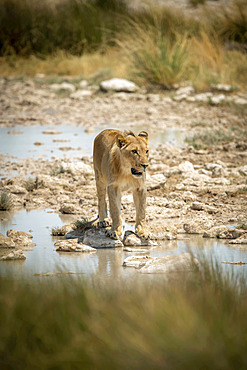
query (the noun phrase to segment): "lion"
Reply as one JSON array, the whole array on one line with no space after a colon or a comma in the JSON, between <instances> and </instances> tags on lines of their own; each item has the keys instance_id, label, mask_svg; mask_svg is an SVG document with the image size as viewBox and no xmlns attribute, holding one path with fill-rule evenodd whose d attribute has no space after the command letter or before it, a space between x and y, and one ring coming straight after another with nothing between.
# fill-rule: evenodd
<instances>
[{"instance_id":1,"label":"lion","mask_svg":"<svg viewBox=\"0 0 247 370\"><path fill-rule=\"evenodd\" d=\"M148 133L142 130L137 136L131 131L126 132L110 129L106 129L97 135L94 141L93 159L96 183L98 202L98 215L99 219L98 226L103 228L108 226L107 217L106 190L108 194L110 213L112 221L111 228L106 230L106 235L113 239L117 239L121 238L123 228L121 216L121 192L125 190L131 189L133 193L133 197L136 210L136 217L135 230L137 235L144 239L149 239L149 233L146 228L145 222L146 202L146 170L149 164L148 158L149 154L148 145Z\"/></svg>"}]
</instances>

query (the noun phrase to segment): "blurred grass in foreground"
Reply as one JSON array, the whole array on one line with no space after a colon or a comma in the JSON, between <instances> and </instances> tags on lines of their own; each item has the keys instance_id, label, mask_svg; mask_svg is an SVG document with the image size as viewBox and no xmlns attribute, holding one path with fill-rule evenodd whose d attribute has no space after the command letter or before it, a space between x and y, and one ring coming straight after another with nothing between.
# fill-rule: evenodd
<instances>
[{"instance_id":1,"label":"blurred grass in foreground","mask_svg":"<svg viewBox=\"0 0 247 370\"><path fill-rule=\"evenodd\" d=\"M116 369L247 369L247 322L246 318L247 306L247 287L244 281L237 281L229 276L223 275L220 266L213 268L205 264L203 270L187 280L181 274L179 280L172 280L168 283L153 281L146 283L134 282L106 285L96 280L92 284L80 279L75 280L71 279L62 282L57 280L44 280L32 282L0 278L0 367L4 369Z\"/></svg>"}]
</instances>

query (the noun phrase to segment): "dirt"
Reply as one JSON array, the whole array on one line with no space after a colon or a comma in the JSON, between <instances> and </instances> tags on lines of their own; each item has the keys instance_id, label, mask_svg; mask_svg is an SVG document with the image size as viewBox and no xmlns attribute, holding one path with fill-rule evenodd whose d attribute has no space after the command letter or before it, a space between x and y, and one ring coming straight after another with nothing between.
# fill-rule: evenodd
<instances>
[{"instance_id":1,"label":"dirt","mask_svg":"<svg viewBox=\"0 0 247 370\"><path fill-rule=\"evenodd\" d=\"M198 151L185 143L182 148L167 143L157 144L150 144L150 165L148 173L147 222L152 232L174 235L181 233L202 233L213 226L246 223L247 207L247 177L243 169L247 162L247 149L246 136L241 139L233 136L232 142L224 142ZM137 131L144 128L151 133L158 133L165 129L178 129L191 135L199 131L210 129L224 130L232 126L239 127L246 125L246 118L242 110L223 105L213 105L183 101L174 101L170 93L149 94L143 91L131 94L121 93L103 93L97 91L80 99L72 99L68 93L65 97L52 92L48 84L38 82L34 79L22 81L1 79L0 84L0 127L10 127L10 134L19 133L19 126L41 125L53 127L51 133L59 133L59 125L63 124L81 127L88 130L94 127L125 127ZM49 159L34 157L18 159L0 154L0 171L2 175L0 187L11 194L13 208L20 209L51 208L57 212L70 213L92 220L97 214L97 201L91 155L78 158L72 162L69 156L70 147L60 147L67 152L63 158L53 157ZM133 202L129 194L123 194L122 205L122 214L126 221L132 223L135 218ZM30 187L30 177L34 185Z\"/></svg>"}]
</instances>

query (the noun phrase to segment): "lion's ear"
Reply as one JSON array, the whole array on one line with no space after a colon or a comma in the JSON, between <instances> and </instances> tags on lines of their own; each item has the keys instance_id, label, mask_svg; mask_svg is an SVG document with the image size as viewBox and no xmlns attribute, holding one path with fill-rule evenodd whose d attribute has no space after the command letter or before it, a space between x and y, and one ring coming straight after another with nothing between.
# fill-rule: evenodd
<instances>
[{"instance_id":1,"label":"lion's ear","mask_svg":"<svg viewBox=\"0 0 247 370\"><path fill-rule=\"evenodd\" d=\"M116 143L119 148L121 148L127 144L127 140L126 139L123 135L120 134L116 136Z\"/></svg>"},{"instance_id":2,"label":"lion's ear","mask_svg":"<svg viewBox=\"0 0 247 370\"><path fill-rule=\"evenodd\" d=\"M146 143L147 145L148 143L148 133L146 131L142 131L137 135L140 136Z\"/></svg>"}]
</instances>

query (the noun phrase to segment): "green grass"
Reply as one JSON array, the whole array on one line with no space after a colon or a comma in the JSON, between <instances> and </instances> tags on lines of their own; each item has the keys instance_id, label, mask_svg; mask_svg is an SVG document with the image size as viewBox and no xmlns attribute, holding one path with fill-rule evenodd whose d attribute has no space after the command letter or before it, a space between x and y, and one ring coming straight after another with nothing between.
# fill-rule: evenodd
<instances>
[{"instance_id":1,"label":"green grass","mask_svg":"<svg viewBox=\"0 0 247 370\"><path fill-rule=\"evenodd\" d=\"M10 210L12 207L13 202L12 201L11 194L8 192L4 190L3 190L1 191L0 192L0 211L3 211Z\"/></svg>"},{"instance_id":2,"label":"green grass","mask_svg":"<svg viewBox=\"0 0 247 370\"><path fill-rule=\"evenodd\" d=\"M246 125L244 123L241 125L233 125L227 129L206 129L196 134L191 137L187 137L185 140L188 144L193 146L196 149L205 149L213 146L222 144L226 144L230 142L237 142L241 141L246 137L247 133Z\"/></svg>"},{"instance_id":3,"label":"green grass","mask_svg":"<svg viewBox=\"0 0 247 370\"><path fill-rule=\"evenodd\" d=\"M33 284L28 281L17 281L0 277L0 357L1 369L150 369L245 369L247 365L246 345L247 341L247 290L245 281L236 282L233 278L223 278L219 267L215 269L206 268L199 274L188 280L182 276L178 282L161 283L153 282L129 284L121 283L121 287L117 284L105 285L95 281L92 285L80 278L73 279L68 276L60 280L46 277Z\"/></svg>"}]
</instances>

